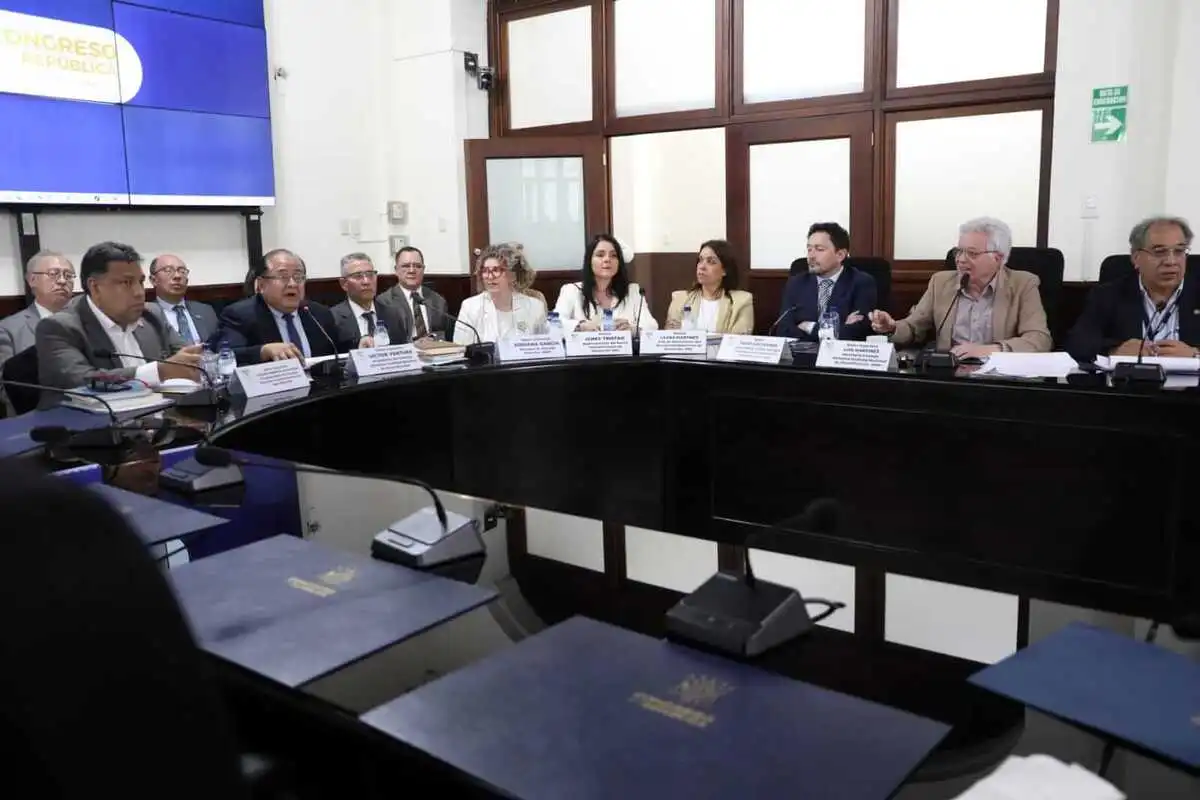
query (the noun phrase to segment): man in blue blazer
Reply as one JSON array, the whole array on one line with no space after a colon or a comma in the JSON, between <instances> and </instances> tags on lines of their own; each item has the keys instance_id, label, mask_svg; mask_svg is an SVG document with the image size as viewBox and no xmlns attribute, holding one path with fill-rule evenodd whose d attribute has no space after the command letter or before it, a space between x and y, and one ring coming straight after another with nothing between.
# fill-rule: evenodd
<instances>
[{"instance_id":1,"label":"man in blue blazer","mask_svg":"<svg viewBox=\"0 0 1200 800\"><path fill-rule=\"evenodd\" d=\"M1200 351L1200 290L1197 275L1186 281L1186 261L1193 237L1192 228L1181 218L1162 217L1143 220L1130 233L1130 247L1136 274L1094 287L1089 294L1085 308L1069 336L1067 349L1071 356L1082 363L1092 362L1099 355L1152 356L1195 357Z\"/></svg>"},{"instance_id":2,"label":"man in blue blazer","mask_svg":"<svg viewBox=\"0 0 1200 800\"><path fill-rule=\"evenodd\" d=\"M809 229L807 243L807 271L790 277L784 289L780 321L776 330L777 335L812 341L818 340L818 322L826 309L837 308L841 321L837 338L862 340L872 333L867 314L876 306L877 290L873 276L843 264L849 254L850 240L848 232L837 222L814 223Z\"/></svg>"},{"instance_id":3,"label":"man in blue blazer","mask_svg":"<svg viewBox=\"0 0 1200 800\"><path fill-rule=\"evenodd\" d=\"M268 252L255 270L256 295L226 306L221 315L219 330L209 342L218 348L222 341L228 341L240 366L265 361L332 355L336 352L346 352L358 343L339 340L336 323L329 309L305 298L306 270L303 260L291 251L279 249Z\"/></svg>"}]
</instances>

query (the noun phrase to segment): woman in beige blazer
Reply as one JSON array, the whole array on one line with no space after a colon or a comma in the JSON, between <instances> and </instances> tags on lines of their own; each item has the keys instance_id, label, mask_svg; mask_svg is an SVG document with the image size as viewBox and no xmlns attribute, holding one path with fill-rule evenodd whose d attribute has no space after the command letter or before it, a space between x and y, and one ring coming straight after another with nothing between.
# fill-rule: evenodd
<instances>
[{"instance_id":1,"label":"woman in beige blazer","mask_svg":"<svg viewBox=\"0 0 1200 800\"><path fill-rule=\"evenodd\" d=\"M729 243L723 240L710 240L701 245L696 262L696 282L690 290L673 291L665 325L669 329L681 328L685 308L689 308L697 328L713 333L751 334L754 326L753 298L749 292L738 290L739 271L737 262Z\"/></svg>"}]
</instances>

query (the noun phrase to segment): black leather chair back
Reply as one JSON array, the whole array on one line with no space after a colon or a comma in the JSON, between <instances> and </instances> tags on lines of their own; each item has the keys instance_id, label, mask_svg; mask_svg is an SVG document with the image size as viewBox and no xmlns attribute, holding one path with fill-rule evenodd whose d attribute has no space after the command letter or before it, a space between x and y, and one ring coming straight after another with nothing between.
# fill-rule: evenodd
<instances>
[{"instance_id":1,"label":"black leather chair back","mask_svg":"<svg viewBox=\"0 0 1200 800\"><path fill-rule=\"evenodd\" d=\"M1131 256L1127 254L1114 254L1106 257L1101 263L1099 275L1099 283L1105 283L1123 279L1134 273L1134 269ZM1200 254L1192 254L1187 257L1186 264L1186 272L1195 275L1200 268Z\"/></svg>"},{"instance_id":2,"label":"black leather chair back","mask_svg":"<svg viewBox=\"0 0 1200 800\"><path fill-rule=\"evenodd\" d=\"M31 383L39 383L37 355L35 346L20 352L6 360L0 373L3 379ZM37 408L41 394L38 390L6 385L3 390L9 402L17 414L22 414Z\"/></svg>"},{"instance_id":3,"label":"black leather chair back","mask_svg":"<svg viewBox=\"0 0 1200 800\"><path fill-rule=\"evenodd\" d=\"M877 305L879 309L889 310L892 281L891 274L891 265L888 260L877 257L857 257L853 256L846 259L845 265L862 271L871 275L875 282L877 290Z\"/></svg>"},{"instance_id":4,"label":"black leather chair back","mask_svg":"<svg viewBox=\"0 0 1200 800\"><path fill-rule=\"evenodd\" d=\"M1057 342L1061 339L1062 332L1058 330L1059 316L1059 300L1063 283L1064 259L1062 252L1056 248L1012 247L1007 264L1011 269L1029 272L1039 276L1039 293L1047 318L1048 327ZM954 253L956 248L951 248L947 253L945 261L945 269L955 269Z\"/></svg>"}]
</instances>

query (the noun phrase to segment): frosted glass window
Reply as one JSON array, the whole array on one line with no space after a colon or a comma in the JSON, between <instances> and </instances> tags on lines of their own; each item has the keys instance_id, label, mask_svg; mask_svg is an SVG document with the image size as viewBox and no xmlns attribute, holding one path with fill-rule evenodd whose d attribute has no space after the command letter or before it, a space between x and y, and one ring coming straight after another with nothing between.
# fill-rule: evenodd
<instances>
[{"instance_id":1,"label":"frosted glass window","mask_svg":"<svg viewBox=\"0 0 1200 800\"><path fill-rule=\"evenodd\" d=\"M850 633L854 633L856 573L854 567L752 549L750 556L755 575L767 581L794 588L805 598L817 598L845 603L846 606L818 624ZM820 606L811 606L808 610L815 615L823 610Z\"/></svg>"},{"instance_id":2,"label":"frosted glass window","mask_svg":"<svg viewBox=\"0 0 1200 800\"><path fill-rule=\"evenodd\" d=\"M546 158L495 158L487 160L487 199L490 239L492 243L516 241L522 243L534 269L575 264L578 260L581 243L585 241L583 171L583 159L579 157L550 157Z\"/></svg>"},{"instance_id":3,"label":"frosted glass window","mask_svg":"<svg viewBox=\"0 0 1200 800\"><path fill-rule=\"evenodd\" d=\"M885 637L887 641L983 663L990 664L1012 655L1017 648L1019 600L1016 596L892 574L886 575Z\"/></svg>"},{"instance_id":4,"label":"frosted glass window","mask_svg":"<svg viewBox=\"0 0 1200 800\"><path fill-rule=\"evenodd\" d=\"M611 138L610 165L613 231L638 252L695 252L704 240L724 237L726 228L725 132L722 127Z\"/></svg>"},{"instance_id":5,"label":"frosted glass window","mask_svg":"<svg viewBox=\"0 0 1200 800\"><path fill-rule=\"evenodd\" d=\"M997 78L1043 72L1045 68L1045 39L1047 24L1047 0L899 0L897 43L897 88Z\"/></svg>"},{"instance_id":6,"label":"frosted glass window","mask_svg":"<svg viewBox=\"0 0 1200 800\"><path fill-rule=\"evenodd\" d=\"M515 129L593 120L593 91L592 14L589 6L520 19L507 23L508 57L508 86L511 128Z\"/></svg>"},{"instance_id":7,"label":"frosted glass window","mask_svg":"<svg viewBox=\"0 0 1200 800\"><path fill-rule=\"evenodd\" d=\"M751 268L787 268L794 259L806 255L806 231L813 222L834 221L849 229L850 203L850 138L838 138L754 145L749 148Z\"/></svg>"},{"instance_id":8,"label":"frosted glass window","mask_svg":"<svg viewBox=\"0 0 1200 800\"><path fill-rule=\"evenodd\" d=\"M709 541L630 526L626 528L626 574L630 580L661 587L689 594L718 570L717 543Z\"/></svg>"},{"instance_id":9,"label":"frosted glass window","mask_svg":"<svg viewBox=\"0 0 1200 800\"><path fill-rule=\"evenodd\" d=\"M600 572L604 571L603 525L600 521L537 509L529 508L526 512L526 545L528 554Z\"/></svg>"},{"instance_id":10,"label":"frosted glass window","mask_svg":"<svg viewBox=\"0 0 1200 800\"><path fill-rule=\"evenodd\" d=\"M714 108L716 104L715 65L716 39L716 0L614 0L615 99L616 112L619 117L687 110Z\"/></svg>"},{"instance_id":11,"label":"frosted glass window","mask_svg":"<svg viewBox=\"0 0 1200 800\"><path fill-rule=\"evenodd\" d=\"M865 27L866 2L862 0L743 0L743 101L751 103L806 98L860 92L864 89ZM802 46L798 46L797 34L805 30Z\"/></svg>"},{"instance_id":12,"label":"frosted glass window","mask_svg":"<svg viewBox=\"0 0 1200 800\"><path fill-rule=\"evenodd\" d=\"M895 174L894 259L941 259L957 241L957 225L971 218L984 215L998 217L1012 228L1015 246L1036 246L1042 135L1042 111L1030 111L900 122L895 127Z\"/></svg>"}]
</instances>

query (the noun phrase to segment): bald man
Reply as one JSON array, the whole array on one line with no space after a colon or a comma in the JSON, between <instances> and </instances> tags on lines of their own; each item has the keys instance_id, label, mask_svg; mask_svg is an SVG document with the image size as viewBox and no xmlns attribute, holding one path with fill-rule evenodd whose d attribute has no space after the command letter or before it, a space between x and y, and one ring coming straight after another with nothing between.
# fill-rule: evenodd
<instances>
[{"instance_id":1,"label":"bald man","mask_svg":"<svg viewBox=\"0 0 1200 800\"><path fill-rule=\"evenodd\" d=\"M195 301L184 301L189 285L190 272L186 264L180 257L170 254L162 254L153 259L149 268L150 277L155 293L155 301L163 313L170 327L178 333L184 344L205 343L218 329L217 315L209 305Z\"/></svg>"}]
</instances>

